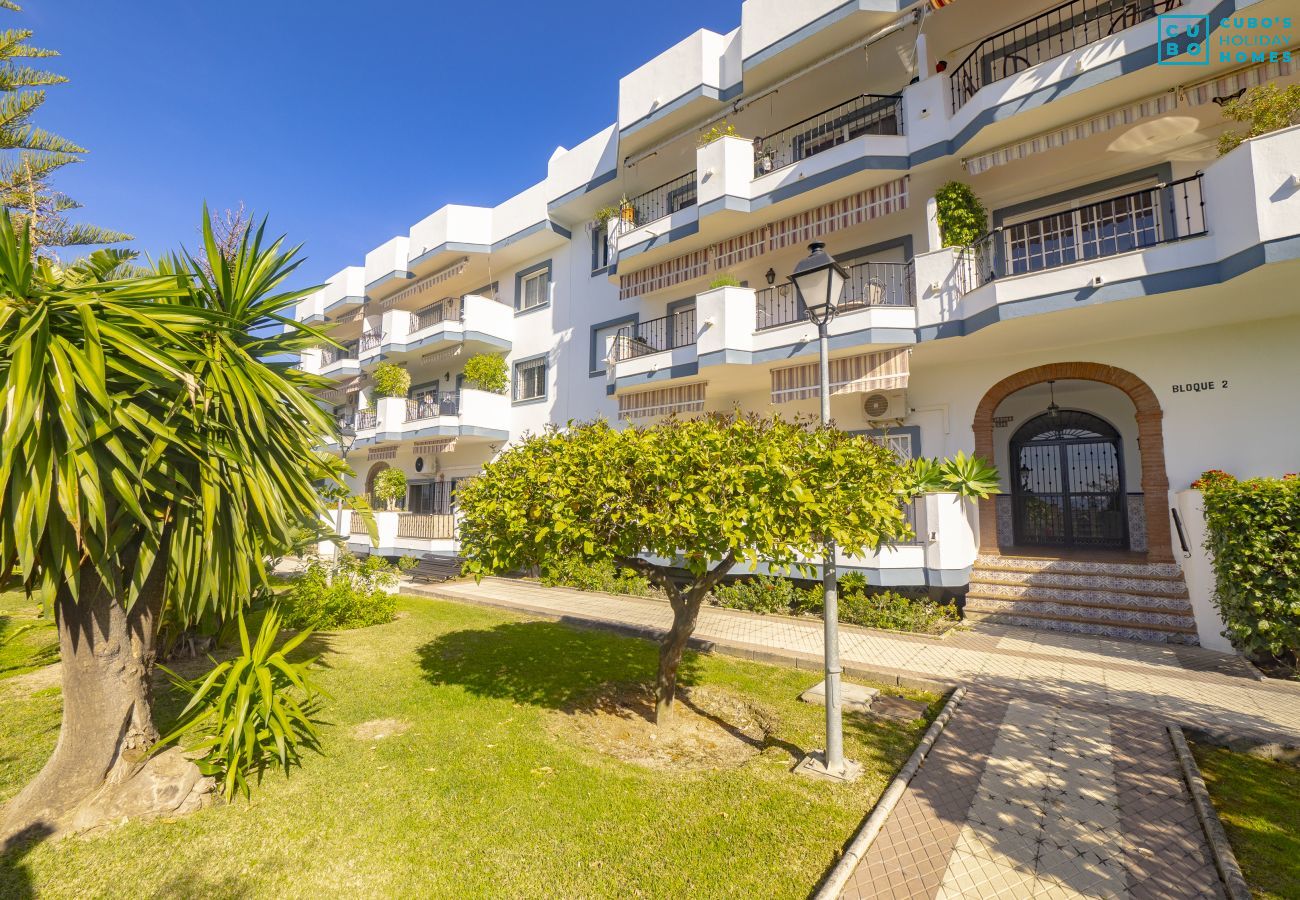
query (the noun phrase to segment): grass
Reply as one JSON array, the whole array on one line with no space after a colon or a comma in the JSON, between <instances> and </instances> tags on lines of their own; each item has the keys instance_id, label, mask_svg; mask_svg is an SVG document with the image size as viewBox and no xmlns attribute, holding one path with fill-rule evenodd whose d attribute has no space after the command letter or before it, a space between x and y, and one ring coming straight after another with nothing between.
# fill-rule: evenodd
<instances>
[{"instance_id":1,"label":"grass","mask_svg":"<svg viewBox=\"0 0 1300 900\"><path fill-rule=\"evenodd\" d=\"M419 598L400 598L397 622L313 638L324 665L320 679L329 692L323 756L312 755L288 778L270 773L249 802L211 808L171 822L129 824L97 837L36 845L23 858L0 861L0 896L364 896L804 897L817 882L917 741L926 722L903 725L846 717L846 750L866 766L866 778L853 785L827 785L790 774L797 753L820 745L824 712L795 698L819 678L812 672L691 654L683 665L683 681L730 690L768 709L778 720L770 746L740 768L686 773L642 769L579 745L551 724L566 705L610 682L650 681L657 648L648 642L523 618L509 613ZM57 738L58 691L47 691L16 702L0 702L0 804L12 796L41 764ZM399 736L363 741L352 736L355 725L381 718L403 719L411 728ZM158 716L175 714L176 697L163 695ZM921 695L936 713L938 697Z\"/></svg>"},{"instance_id":2,"label":"grass","mask_svg":"<svg viewBox=\"0 0 1300 900\"><path fill-rule=\"evenodd\" d=\"M1240 866L1254 896L1260 900L1283 900L1300 896L1300 767L1217 748L1199 746L1194 748L1196 759Z\"/></svg>"},{"instance_id":3,"label":"grass","mask_svg":"<svg viewBox=\"0 0 1300 900\"><path fill-rule=\"evenodd\" d=\"M0 680L22 674L57 661L57 636L54 630L52 616L40 617L37 605L18 592L0 593Z\"/></svg>"}]
</instances>

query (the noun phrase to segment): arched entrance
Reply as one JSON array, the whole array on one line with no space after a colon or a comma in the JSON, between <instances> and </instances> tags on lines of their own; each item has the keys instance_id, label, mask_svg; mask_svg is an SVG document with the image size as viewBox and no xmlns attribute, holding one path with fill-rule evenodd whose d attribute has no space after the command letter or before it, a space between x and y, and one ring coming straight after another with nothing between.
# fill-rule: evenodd
<instances>
[{"instance_id":1,"label":"arched entrance","mask_svg":"<svg viewBox=\"0 0 1300 900\"><path fill-rule=\"evenodd\" d=\"M1167 507L1169 487L1163 448L1162 411L1157 397L1148 385L1130 372L1116 367L1086 362L1053 363L1028 369L1003 379L989 389L977 407L972 425L976 454L990 460L996 459L994 417L999 404L1010 395L1027 387L1055 380L1079 380L1100 382L1117 388L1130 398L1135 411L1140 462L1140 481L1147 537L1148 557L1151 561L1172 561L1171 535ZM985 553L998 553L997 517L993 498L980 501L980 550ZM1019 473L1006 473L1014 479Z\"/></svg>"},{"instance_id":2,"label":"arched entrance","mask_svg":"<svg viewBox=\"0 0 1300 900\"><path fill-rule=\"evenodd\" d=\"M1053 409L1027 420L1013 434L1010 448L1013 524L1016 545L1124 549L1128 548L1127 503L1124 482L1122 439L1117 428L1099 416L1081 410Z\"/></svg>"},{"instance_id":3,"label":"arched entrance","mask_svg":"<svg viewBox=\"0 0 1300 900\"><path fill-rule=\"evenodd\" d=\"M376 462L370 469L367 474L365 482L365 490L364 494L367 499L373 497L374 485L377 475L382 471L390 467L387 462Z\"/></svg>"}]
</instances>

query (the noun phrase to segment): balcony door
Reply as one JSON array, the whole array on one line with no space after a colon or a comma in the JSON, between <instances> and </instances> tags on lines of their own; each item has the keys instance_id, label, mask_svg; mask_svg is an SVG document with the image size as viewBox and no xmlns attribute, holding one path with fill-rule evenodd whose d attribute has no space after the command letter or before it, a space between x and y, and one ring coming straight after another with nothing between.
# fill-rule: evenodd
<instances>
[{"instance_id":1,"label":"balcony door","mask_svg":"<svg viewBox=\"0 0 1300 900\"><path fill-rule=\"evenodd\" d=\"M1039 210L1032 219L1013 220L1004 227L1004 252L1009 275L1022 274L1108 256L1160 243L1160 188L1154 185L1147 188L1131 186L1125 188L1123 193L1105 198L1086 198L1045 214Z\"/></svg>"},{"instance_id":2,"label":"balcony door","mask_svg":"<svg viewBox=\"0 0 1300 900\"><path fill-rule=\"evenodd\" d=\"M1076 410L1057 410L1028 419L1013 435L1011 443L1014 531L1017 545L1119 549L1127 548L1127 502L1123 472L1122 443L1118 429L1096 415Z\"/></svg>"}]
</instances>

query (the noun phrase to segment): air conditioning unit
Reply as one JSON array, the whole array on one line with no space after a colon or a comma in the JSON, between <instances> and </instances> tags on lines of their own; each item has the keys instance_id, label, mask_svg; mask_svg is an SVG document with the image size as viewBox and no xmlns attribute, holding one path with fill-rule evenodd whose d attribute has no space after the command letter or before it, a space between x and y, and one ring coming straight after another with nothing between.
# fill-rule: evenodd
<instances>
[{"instance_id":1,"label":"air conditioning unit","mask_svg":"<svg viewBox=\"0 0 1300 900\"><path fill-rule=\"evenodd\" d=\"M906 417L908 410L906 399L906 392L902 390L876 391L866 394L863 401L863 410L866 420L870 423L892 420L901 420Z\"/></svg>"}]
</instances>

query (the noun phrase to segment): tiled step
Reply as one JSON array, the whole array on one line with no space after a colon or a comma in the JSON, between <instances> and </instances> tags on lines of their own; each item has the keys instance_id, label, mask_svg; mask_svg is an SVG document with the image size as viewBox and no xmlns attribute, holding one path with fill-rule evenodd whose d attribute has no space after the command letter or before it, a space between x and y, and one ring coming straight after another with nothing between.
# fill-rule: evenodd
<instances>
[{"instance_id":1,"label":"tiled step","mask_svg":"<svg viewBox=\"0 0 1300 900\"><path fill-rule=\"evenodd\" d=\"M1180 578L1154 578L1139 576L1123 576L1106 573L1029 572L1006 568L997 569L985 567L977 564L970 577L971 583L1019 585L1029 587L1048 587L1061 590L1089 590L1112 591L1134 594L1153 594L1176 597L1187 597L1185 582Z\"/></svg>"},{"instance_id":2,"label":"tiled step","mask_svg":"<svg viewBox=\"0 0 1300 900\"><path fill-rule=\"evenodd\" d=\"M1035 618L1048 618L1100 624L1120 624L1157 630L1171 630L1195 634L1194 618L1188 613L1164 610L1158 611L1082 605L1044 600L1033 600L975 597L968 595L965 608L967 614L976 613L1014 614Z\"/></svg>"},{"instance_id":3,"label":"tiled step","mask_svg":"<svg viewBox=\"0 0 1300 900\"><path fill-rule=\"evenodd\" d=\"M1005 556L998 554L978 554L974 565L977 569L1066 574L1099 574L1157 579L1183 579L1180 567L1175 563L1117 562L1075 560L1029 557Z\"/></svg>"},{"instance_id":4,"label":"tiled step","mask_svg":"<svg viewBox=\"0 0 1300 900\"><path fill-rule=\"evenodd\" d=\"M1169 614L1181 613L1191 617L1192 609L1190 602L1186 597L1085 589L1063 590L1059 588L982 582L972 579L969 588L968 599L978 597L1004 601L1051 602L1077 606L1113 609L1125 609Z\"/></svg>"},{"instance_id":5,"label":"tiled step","mask_svg":"<svg viewBox=\"0 0 1300 900\"><path fill-rule=\"evenodd\" d=\"M1071 619L1056 617L1032 616L1025 613L1001 613L967 610L967 621L1023 627L1155 643L1170 643L1196 645L1198 641L1194 631L1190 633L1179 630L1168 630L1121 623Z\"/></svg>"}]
</instances>

